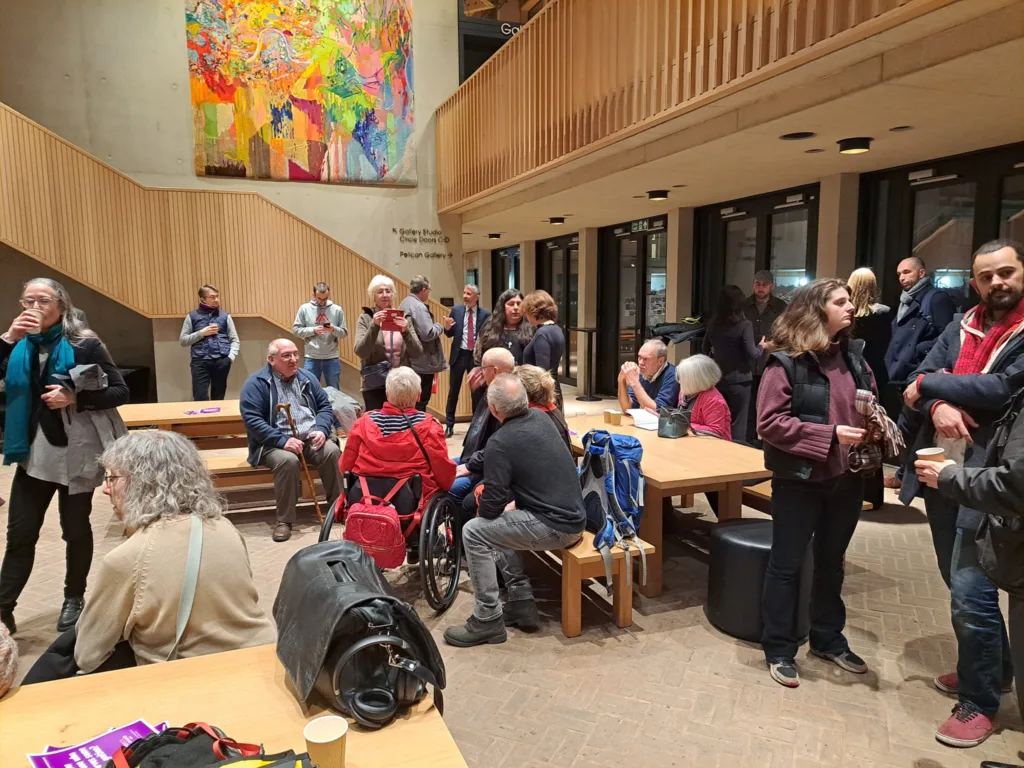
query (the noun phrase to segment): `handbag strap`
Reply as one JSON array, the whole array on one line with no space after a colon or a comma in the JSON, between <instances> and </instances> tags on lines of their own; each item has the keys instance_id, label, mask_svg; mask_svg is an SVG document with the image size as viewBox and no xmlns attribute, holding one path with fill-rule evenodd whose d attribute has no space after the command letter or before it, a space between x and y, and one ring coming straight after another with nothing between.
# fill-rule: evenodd
<instances>
[{"instance_id":1,"label":"handbag strap","mask_svg":"<svg viewBox=\"0 0 1024 768\"><path fill-rule=\"evenodd\" d=\"M392 499L407 482L410 478L406 477L398 480L389 492L383 498L379 499L383 505L388 505ZM360 476L359 480L363 496L362 499L373 499L377 498L370 493L365 477Z\"/></svg>"},{"instance_id":2,"label":"handbag strap","mask_svg":"<svg viewBox=\"0 0 1024 768\"><path fill-rule=\"evenodd\" d=\"M166 660L171 661L177 658L177 651L192 611L197 585L201 561L203 540L203 521L197 514L190 514L190 520L191 528L183 583L177 613L175 642Z\"/></svg>"},{"instance_id":3,"label":"handbag strap","mask_svg":"<svg viewBox=\"0 0 1024 768\"><path fill-rule=\"evenodd\" d=\"M409 419L407 415L403 412L402 415L407 425L409 430L412 434L427 464L428 470L431 466L429 457L419 437L415 431L414 426Z\"/></svg>"}]
</instances>

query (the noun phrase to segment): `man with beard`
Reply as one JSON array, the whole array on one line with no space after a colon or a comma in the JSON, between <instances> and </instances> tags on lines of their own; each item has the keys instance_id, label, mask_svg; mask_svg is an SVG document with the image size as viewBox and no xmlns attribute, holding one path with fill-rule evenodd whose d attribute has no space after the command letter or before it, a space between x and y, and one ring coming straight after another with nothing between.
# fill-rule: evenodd
<instances>
[{"instance_id":1,"label":"man with beard","mask_svg":"<svg viewBox=\"0 0 1024 768\"><path fill-rule=\"evenodd\" d=\"M1002 238L983 245L973 256L971 285L980 296L981 304L954 318L910 379L903 402L923 416L924 422L908 455L911 463L918 449L934 446L945 448L946 459L960 459L965 467L984 467L987 448L996 428L996 422L1024 368L1024 245ZM995 730L994 717L999 708L1001 694L1012 682L1013 668L997 590L979 565L975 536L983 516L980 511L959 505L932 488L922 490L940 571L951 592L951 617L958 644L958 670L934 678L936 687L959 698L950 718L937 729L936 739L953 747L977 746ZM899 499L907 505L923 488L912 468L905 475Z\"/></svg>"},{"instance_id":2,"label":"man with beard","mask_svg":"<svg viewBox=\"0 0 1024 768\"><path fill-rule=\"evenodd\" d=\"M775 281L773 273L768 270L760 270L753 276L752 293L745 301L743 307L744 316L751 321L753 328L753 338L757 341L764 339L771 340L774 321L786 310L787 303L774 295ZM751 392L751 406L748 410L748 423L746 432L749 443L760 448L761 442L756 433L756 406L760 383L769 355L763 355L754 362Z\"/></svg>"}]
</instances>

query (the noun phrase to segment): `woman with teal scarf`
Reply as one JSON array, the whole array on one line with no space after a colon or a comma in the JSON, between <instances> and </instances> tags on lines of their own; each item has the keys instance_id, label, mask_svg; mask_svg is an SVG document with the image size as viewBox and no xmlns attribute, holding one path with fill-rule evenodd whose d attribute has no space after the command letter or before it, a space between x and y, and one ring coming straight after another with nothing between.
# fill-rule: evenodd
<instances>
[{"instance_id":1,"label":"woman with teal scarf","mask_svg":"<svg viewBox=\"0 0 1024 768\"><path fill-rule=\"evenodd\" d=\"M102 481L70 476L69 466L78 466L85 446L69 443L66 428L80 412L111 409L128 402L128 389L101 341L82 324L66 290L56 281L38 277L23 286L20 313L0 337L0 374L5 380L7 404L4 429L4 465L17 465L11 488L6 547L0 572L0 620L15 634L14 608L33 568L36 544L49 503L57 495L62 536L66 543L65 598L57 628L63 632L75 625L84 604L86 580L92 561L93 541L90 519L93 491ZM75 392L70 373L75 367L96 365L108 376L106 388Z\"/></svg>"}]
</instances>

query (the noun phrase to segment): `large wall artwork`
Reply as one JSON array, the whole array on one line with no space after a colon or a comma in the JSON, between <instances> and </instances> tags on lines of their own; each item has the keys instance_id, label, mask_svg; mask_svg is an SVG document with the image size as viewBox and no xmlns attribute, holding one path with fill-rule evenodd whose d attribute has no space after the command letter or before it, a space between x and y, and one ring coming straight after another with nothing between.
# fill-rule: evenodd
<instances>
[{"instance_id":1,"label":"large wall artwork","mask_svg":"<svg viewBox=\"0 0 1024 768\"><path fill-rule=\"evenodd\" d=\"M196 175L321 182L409 185L416 184L411 0L186 0L187 43L195 142Z\"/></svg>"}]
</instances>

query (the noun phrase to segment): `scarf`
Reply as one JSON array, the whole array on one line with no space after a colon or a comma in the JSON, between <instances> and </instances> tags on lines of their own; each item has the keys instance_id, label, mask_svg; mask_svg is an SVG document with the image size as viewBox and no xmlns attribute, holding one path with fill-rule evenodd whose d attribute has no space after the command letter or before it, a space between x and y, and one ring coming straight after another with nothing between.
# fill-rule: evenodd
<instances>
[{"instance_id":1,"label":"scarf","mask_svg":"<svg viewBox=\"0 0 1024 768\"><path fill-rule=\"evenodd\" d=\"M985 305L978 305L965 316L961 323L961 327L964 332L961 349L954 368L953 374L975 374L984 372L987 368L990 360L994 354L1017 330L1024 320L1024 301L1020 301L1017 306L991 327L987 333L984 331Z\"/></svg>"},{"instance_id":2,"label":"scarf","mask_svg":"<svg viewBox=\"0 0 1024 768\"><path fill-rule=\"evenodd\" d=\"M4 451L4 464L9 465L27 460L30 448L29 424L33 405L31 378L32 367L38 356L39 347L53 345L48 358L44 385L59 383L55 376L67 374L74 365L74 349L63 333L63 324L56 324L42 334L30 334L17 343L11 353L5 378L7 398Z\"/></svg>"},{"instance_id":3,"label":"scarf","mask_svg":"<svg viewBox=\"0 0 1024 768\"><path fill-rule=\"evenodd\" d=\"M905 315L909 312L912 304L916 301L917 297L931 287L932 283L931 278L925 278L920 280L910 290L905 290L901 293L900 302L897 313L897 322L901 321Z\"/></svg>"}]
</instances>

